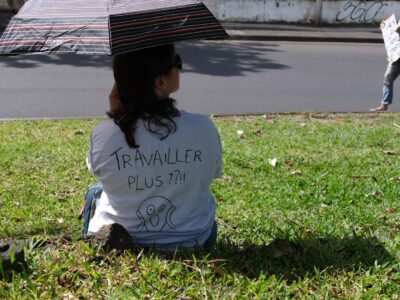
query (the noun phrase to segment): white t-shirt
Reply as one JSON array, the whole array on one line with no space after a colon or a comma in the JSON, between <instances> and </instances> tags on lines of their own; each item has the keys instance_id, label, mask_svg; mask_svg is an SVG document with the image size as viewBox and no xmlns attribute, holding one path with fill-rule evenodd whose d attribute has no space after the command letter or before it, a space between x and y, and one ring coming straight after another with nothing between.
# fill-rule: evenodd
<instances>
[{"instance_id":1,"label":"white t-shirt","mask_svg":"<svg viewBox=\"0 0 400 300\"><path fill-rule=\"evenodd\" d=\"M135 140L140 148L130 148L125 141L125 136L111 118L100 124L92 131L87 162L89 170L103 185L104 189L94 216L90 222L88 233L95 234L103 224L119 223L127 229L136 243L147 245L157 245L167 248L174 248L178 245L189 247L203 244L209 236L215 219L215 202L209 188L213 179L221 176L222 158L221 144L217 130L211 120L204 116L181 111L181 116L174 118L178 129L162 141L154 134L148 131L143 120L139 120L136 125Z\"/></svg>"}]
</instances>

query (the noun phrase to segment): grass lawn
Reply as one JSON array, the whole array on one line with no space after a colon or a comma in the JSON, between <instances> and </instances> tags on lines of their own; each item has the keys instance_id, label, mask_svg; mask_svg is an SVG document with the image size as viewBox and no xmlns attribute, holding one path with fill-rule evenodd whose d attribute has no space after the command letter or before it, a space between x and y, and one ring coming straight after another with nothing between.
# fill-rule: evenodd
<instances>
[{"instance_id":1,"label":"grass lawn","mask_svg":"<svg viewBox=\"0 0 400 300\"><path fill-rule=\"evenodd\" d=\"M213 118L220 132L224 153L224 175L214 183L212 188L217 202L218 244L212 253L183 253L169 255L152 252L128 252L124 255L102 253L79 240L81 223L77 218L87 186L95 181L86 169L85 160L89 132L101 120L19 121L0 122L0 239L21 239L31 237L24 248L29 269L25 272L4 273L0 283L0 299L11 299L269 299L298 298L311 299L331 298L400 299L400 114L327 115L304 113L306 114ZM56 236L44 246L37 246L47 236ZM60 237L66 234L71 235L73 241L65 241ZM245 132L239 138L238 130Z\"/></svg>"}]
</instances>

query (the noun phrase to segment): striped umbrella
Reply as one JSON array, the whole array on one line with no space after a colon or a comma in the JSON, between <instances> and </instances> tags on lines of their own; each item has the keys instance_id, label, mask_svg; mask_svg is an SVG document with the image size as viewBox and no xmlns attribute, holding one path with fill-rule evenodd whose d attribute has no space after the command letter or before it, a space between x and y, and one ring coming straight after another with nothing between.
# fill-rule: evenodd
<instances>
[{"instance_id":1,"label":"striped umbrella","mask_svg":"<svg viewBox=\"0 0 400 300\"><path fill-rule=\"evenodd\" d=\"M0 38L0 55L11 55L29 53L51 53L106 54L111 55L184 40L206 38L226 38L228 35L218 21L200 0L38 0L29 0L12 19Z\"/></svg>"}]
</instances>

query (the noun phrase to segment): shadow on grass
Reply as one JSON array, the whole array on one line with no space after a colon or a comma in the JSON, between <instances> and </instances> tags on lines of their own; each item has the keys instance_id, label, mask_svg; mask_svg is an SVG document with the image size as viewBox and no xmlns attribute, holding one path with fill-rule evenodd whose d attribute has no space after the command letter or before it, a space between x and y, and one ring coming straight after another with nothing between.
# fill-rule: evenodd
<instances>
[{"instance_id":1,"label":"shadow on grass","mask_svg":"<svg viewBox=\"0 0 400 300\"><path fill-rule=\"evenodd\" d=\"M256 279L263 275L268 276L273 275L289 282L314 276L319 272L333 274L343 271L355 271L359 269L367 269L376 265L395 263L395 259L375 237L354 236L342 239L331 238L319 239L300 239L296 240L278 239L267 245L255 245L247 244L239 245L224 241L220 241L211 253L203 249L195 254L199 261L218 267L217 275L230 274L240 274L251 279ZM173 253L159 252L151 248L136 248L131 250L137 255L143 251L148 256L156 256L163 259L175 260L187 262L193 260L193 252L189 250L184 250ZM56 249L65 244L77 240L68 235L55 237L36 239L35 247L52 247ZM103 254L89 258L89 262L101 262L107 257Z\"/></svg>"},{"instance_id":2,"label":"shadow on grass","mask_svg":"<svg viewBox=\"0 0 400 300\"><path fill-rule=\"evenodd\" d=\"M390 255L382 244L375 238L370 238L355 236L344 239L308 239L291 241L283 239L277 239L268 245L236 245L224 242L218 243L215 250L208 259L226 259L222 267L225 273L238 273L251 278L256 278L263 274L275 274L276 276L290 281L305 277L309 274L324 270L328 270L331 272L343 270L349 270L372 267L376 263L381 264L394 261L394 258Z\"/></svg>"},{"instance_id":3,"label":"shadow on grass","mask_svg":"<svg viewBox=\"0 0 400 300\"><path fill-rule=\"evenodd\" d=\"M66 225L61 226L60 224L53 224L53 226L48 226L41 224L41 226L33 226L33 228L26 229L23 233L17 233L5 231L0 234L0 241L24 241L32 239L46 240L49 239L58 239L62 238L67 235L71 235L77 237L82 233L78 231L73 231Z\"/></svg>"}]
</instances>

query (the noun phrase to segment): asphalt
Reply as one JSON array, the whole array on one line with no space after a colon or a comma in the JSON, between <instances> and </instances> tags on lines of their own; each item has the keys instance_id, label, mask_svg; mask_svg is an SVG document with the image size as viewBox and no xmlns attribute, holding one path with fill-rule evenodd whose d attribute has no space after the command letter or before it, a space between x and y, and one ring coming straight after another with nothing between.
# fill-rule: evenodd
<instances>
[{"instance_id":1,"label":"asphalt","mask_svg":"<svg viewBox=\"0 0 400 300\"><path fill-rule=\"evenodd\" d=\"M246 40L269 41L290 41L313 42L331 42L370 43L382 43L383 39L378 25L326 25L318 26L311 24L289 24L285 23L281 24L261 23L247 23L223 22L222 24L230 36L230 40ZM0 12L0 33L2 33L11 18L13 14L9 12Z\"/></svg>"}]
</instances>

